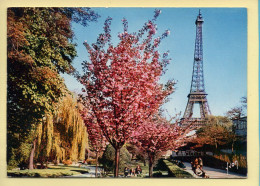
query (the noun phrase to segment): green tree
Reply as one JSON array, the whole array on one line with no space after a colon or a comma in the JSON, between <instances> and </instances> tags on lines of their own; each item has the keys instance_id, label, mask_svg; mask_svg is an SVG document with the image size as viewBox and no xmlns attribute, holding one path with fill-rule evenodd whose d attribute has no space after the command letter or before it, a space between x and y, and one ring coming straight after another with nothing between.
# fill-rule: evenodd
<instances>
[{"instance_id":1,"label":"green tree","mask_svg":"<svg viewBox=\"0 0 260 186\"><path fill-rule=\"evenodd\" d=\"M72 65L72 61L77 54L75 48L76 44L72 42L74 36L71 26L71 22L74 21L86 26L89 21L94 21L99 17L90 8L8 8L7 33L7 74L7 118L7 158L8 164L15 166L17 164L23 162L27 158L21 158L19 152L25 156L30 155L30 169L33 168L32 164L36 142L36 130L39 124L42 123L45 113L53 111L60 98L64 96L67 91L66 87L59 73L73 73L74 69ZM32 148L21 148L25 143ZM30 149L29 152L23 149Z\"/></svg>"},{"instance_id":2,"label":"green tree","mask_svg":"<svg viewBox=\"0 0 260 186\"><path fill-rule=\"evenodd\" d=\"M102 158L100 158L100 163L104 166L104 170L108 172L113 172L115 167L115 160L114 162L115 156L115 149L109 144L106 148L103 154ZM123 172L125 166L126 168L131 162L131 155L128 151L124 145L121 149L120 153L119 170L119 171Z\"/></svg>"}]
</instances>

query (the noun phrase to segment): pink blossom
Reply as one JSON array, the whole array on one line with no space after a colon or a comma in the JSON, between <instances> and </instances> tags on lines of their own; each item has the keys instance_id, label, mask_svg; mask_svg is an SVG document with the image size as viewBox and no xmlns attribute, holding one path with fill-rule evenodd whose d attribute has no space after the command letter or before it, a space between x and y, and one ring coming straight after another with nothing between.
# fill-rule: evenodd
<instances>
[{"instance_id":1,"label":"pink blossom","mask_svg":"<svg viewBox=\"0 0 260 186\"><path fill-rule=\"evenodd\" d=\"M94 65L93 64L89 64L88 68L90 68L88 69L92 71L94 69Z\"/></svg>"},{"instance_id":2,"label":"pink blossom","mask_svg":"<svg viewBox=\"0 0 260 186\"><path fill-rule=\"evenodd\" d=\"M99 35L98 42L87 48L92 63L83 68L86 73L81 77L81 82L87 93L82 95L82 99L84 121L89 129L90 137L97 146L100 142L104 140L103 136L115 149L119 149L130 139L132 134L139 136L139 130L146 133L142 136L151 138L150 131L155 131L156 127L151 125L151 129L145 127L148 119L156 113L166 97L172 93L174 89L164 89L158 82L159 77L163 74L163 68L159 65L163 63L158 52L155 48L160 42L158 39L153 41L151 36L156 33L156 26L152 21L148 21L140 31L136 34L131 34L127 32L127 21L123 19L124 25L124 32L118 35L120 42L115 46L109 45L107 50L105 44L110 42L110 20L108 19L105 24L104 29L105 33ZM149 36L148 39L140 39L145 33ZM103 134L97 137L97 141L94 140L97 133ZM154 144L159 144L158 140L153 139ZM88 117L84 116L85 111L88 113ZM162 138L161 134L156 137ZM167 133L167 130L160 130ZM157 14L161 12L157 11Z\"/></svg>"}]
</instances>

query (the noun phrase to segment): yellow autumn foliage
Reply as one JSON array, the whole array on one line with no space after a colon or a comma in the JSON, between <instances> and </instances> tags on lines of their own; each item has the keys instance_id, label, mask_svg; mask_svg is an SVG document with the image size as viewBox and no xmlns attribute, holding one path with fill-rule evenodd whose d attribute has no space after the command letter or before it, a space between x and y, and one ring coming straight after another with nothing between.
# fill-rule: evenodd
<instances>
[{"instance_id":1,"label":"yellow autumn foliage","mask_svg":"<svg viewBox=\"0 0 260 186\"><path fill-rule=\"evenodd\" d=\"M44 118L42 122L36 130L37 136L37 144L36 157L39 162L44 161L55 161L60 162L64 160L68 160L75 161L81 160L85 158L85 150L87 143L87 133L86 128L81 117L78 109L78 105L76 100L73 96L68 94L59 103L56 110L52 113L46 113Z\"/></svg>"}]
</instances>

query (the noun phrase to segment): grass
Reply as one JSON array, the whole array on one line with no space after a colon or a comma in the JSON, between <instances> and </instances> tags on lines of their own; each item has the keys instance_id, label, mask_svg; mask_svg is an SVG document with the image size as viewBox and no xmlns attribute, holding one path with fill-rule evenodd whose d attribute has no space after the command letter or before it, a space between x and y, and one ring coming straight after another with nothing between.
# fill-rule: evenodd
<instances>
[{"instance_id":1,"label":"grass","mask_svg":"<svg viewBox=\"0 0 260 186\"><path fill-rule=\"evenodd\" d=\"M69 176L87 173L89 172L89 170L85 168L81 168L77 166L58 165L54 166L55 165L49 165L47 169L19 170L9 170L7 171L7 175L11 177L30 177L51 178L55 178ZM189 178L193 176L190 174L178 167L178 166L167 160L162 160L163 163L165 168L164 168L158 164L153 168L153 177L170 177L185 178ZM143 163L144 162L137 161L133 161L127 166L130 168L136 168L139 164L142 170L142 174L135 177L133 178L141 178L148 177L149 173L149 169L148 162L145 167ZM110 177L113 177L113 173L110 173L106 176ZM119 173L120 177L124 176L122 172Z\"/></svg>"},{"instance_id":2,"label":"grass","mask_svg":"<svg viewBox=\"0 0 260 186\"><path fill-rule=\"evenodd\" d=\"M147 161L145 167L144 164L142 161L137 161L133 160L129 166L128 164L128 168L133 168L135 169L138 165L140 166L142 170L142 174L138 175L136 176L138 177L132 177L135 178L148 178L149 176L149 168L148 163ZM156 166L154 166L153 171L153 177L168 177L168 171L163 170L159 168ZM123 173L120 172L119 175L124 176ZM109 175L113 177L113 174L111 174Z\"/></svg>"},{"instance_id":3,"label":"grass","mask_svg":"<svg viewBox=\"0 0 260 186\"><path fill-rule=\"evenodd\" d=\"M153 177L169 177L168 175L168 171L163 169L162 170L160 166L158 166L158 162L153 168ZM142 170L142 177L150 177L148 176L149 174L149 169L148 162L147 162L145 167L143 163L144 162L137 162L135 168L137 165L141 165L140 166Z\"/></svg>"},{"instance_id":4,"label":"grass","mask_svg":"<svg viewBox=\"0 0 260 186\"><path fill-rule=\"evenodd\" d=\"M167 168L169 173L169 177L184 178L193 178L193 176L189 173L185 171L180 168L175 164L171 162L168 160L163 160L163 161L165 164Z\"/></svg>"},{"instance_id":5,"label":"grass","mask_svg":"<svg viewBox=\"0 0 260 186\"><path fill-rule=\"evenodd\" d=\"M138 161L132 160L130 164L128 164L128 168L133 168L135 169L139 164L142 170L142 174L141 175L137 175L137 177L128 177L131 178L147 178L149 174L149 169L148 162L146 162L146 166L143 165L145 164L141 161ZM161 170L155 166L153 169L153 173L154 177L168 177L168 176L164 174L168 174L168 172L164 170ZM106 176L108 177L112 177L114 176L113 172L108 172ZM122 173L120 170L119 175L119 177L124 177L123 171ZM162 175L163 174L165 175Z\"/></svg>"},{"instance_id":6,"label":"grass","mask_svg":"<svg viewBox=\"0 0 260 186\"><path fill-rule=\"evenodd\" d=\"M9 170L7 171L7 175L11 177L33 177L50 178L55 178L59 177L70 176L80 174L88 173L88 169L76 167L77 166L68 166L62 165L59 165L55 166L48 166L48 168L47 169L43 169L23 170Z\"/></svg>"},{"instance_id":7,"label":"grass","mask_svg":"<svg viewBox=\"0 0 260 186\"><path fill-rule=\"evenodd\" d=\"M54 166L55 165L49 165L47 169L19 170L9 170L7 171L7 175L11 177L30 177L51 178L55 178L69 176L87 173L89 172L89 170L85 168L81 168L77 166L58 165ZM163 160L163 161L167 168L163 169L158 163L153 169L153 177L172 177L185 178L190 177L189 173L186 172L181 169L176 165L172 163L167 160ZM133 178L141 178L148 177L149 173L149 169L148 162L145 167L143 163L144 162L137 161L133 161L127 166L130 168L136 168L139 164L142 170L142 174L135 177ZM106 176L110 177L113 177L113 173L110 173ZM120 177L124 177L123 172L120 172ZM168 170L170 174L169 176L168 174Z\"/></svg>"},{"instance_id":8,"label":"grass","mask_svg":"<svg viewBox=\"0 0 260 186\"><path fill-rule=\"evenodd\" d=\"M133 161L135 160L131 161L131 165L127 166L130 168L134 168L134 169L139 165L140 166L142 170L142 174L137 176L138 177L146 177L147 174L149 174L149 167L147 162L145 167L144 164L144 163L140 161Z\"/></svg>"}]
</instances>

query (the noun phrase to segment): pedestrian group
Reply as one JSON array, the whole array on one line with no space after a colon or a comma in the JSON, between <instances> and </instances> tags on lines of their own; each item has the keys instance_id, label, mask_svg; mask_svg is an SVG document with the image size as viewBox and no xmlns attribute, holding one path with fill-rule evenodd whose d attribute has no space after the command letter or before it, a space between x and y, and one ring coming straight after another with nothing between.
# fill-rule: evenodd
<instances>
[{"instance_id":1,"label":"pedestrian group","mask_svg":"<svg viewBox=\"0 0 260 186\"><path fill-rule=\"evenodd\" d=\"M127 177L128 177L129 174L132 178L133 175L134 177L141 174L142 172L142 170L139 164L136 168L130 168L130 169L127 167L124 168L124 176Z\"/></svg>"},{"instance_id":2,"label":"pedestrian group","mask_svg":"<svg viewBox=\"0 0 260 186\"><path fill-rule=\"evenodd\" d=\"M197 158L195 158L195 160L191 162L192 171L198 176L205 178L209 178L208 177L203 169L203 161L201 157Z\"/></svg>"}]
</instances>

